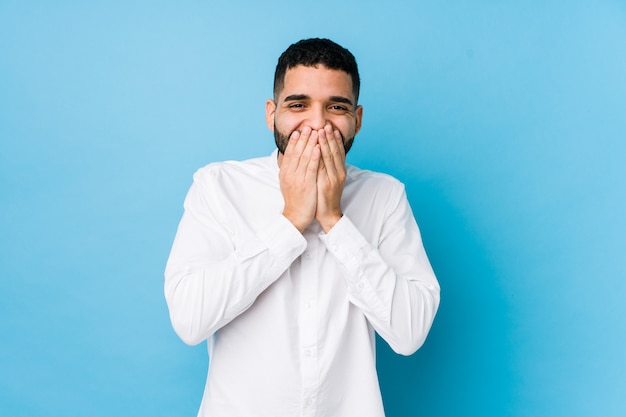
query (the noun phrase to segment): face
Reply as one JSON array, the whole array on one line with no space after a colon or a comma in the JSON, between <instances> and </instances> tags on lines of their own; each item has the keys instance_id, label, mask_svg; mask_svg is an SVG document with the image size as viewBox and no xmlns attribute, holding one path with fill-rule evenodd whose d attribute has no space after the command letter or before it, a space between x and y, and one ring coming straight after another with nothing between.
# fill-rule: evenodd
<instances>
[{"instance_id":1,"label":"face","mask_svg":"<svg viewBox=\"0 0 626 417\"><path fill-rule=\"evenodd\" d=\"M275 101L270 99L266 104L266 123L275 136L276 144L281 154L283 155L291 133L307 126L314 130L323 129L325 125L329 124L340 132L343 139L345 149L347 153L355 136L361 128L362 107L356 105L356 100L352 91L352 81L350 75L340 70L332 70L320 65L316 67L307 67L301 65L287 70L285 75L284 86Z\"/></svg>"}]
</instances>

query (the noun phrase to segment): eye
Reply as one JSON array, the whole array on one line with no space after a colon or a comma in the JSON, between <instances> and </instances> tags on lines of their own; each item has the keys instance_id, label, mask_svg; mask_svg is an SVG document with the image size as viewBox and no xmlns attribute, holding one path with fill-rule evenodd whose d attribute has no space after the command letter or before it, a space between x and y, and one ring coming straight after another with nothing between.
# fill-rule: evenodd
<instances>
[{"instance_id":1,"label":"eye","mask_svg":"<svg viewBox=\"0 0 626 417\"><path fill-rule=\"evenodd\" d=\"M346 106L338 104L333 104L335 105L331 105L330 108L332 111L339 112L347 112L348 110L348 108Z\"/></svg>"},{"instance_id":2,"label":"eye","mask_svg":"<svg viewBox=\"0 0 626 417\"><path fill-rule=\"evenodd\" d=\"M302 103L293 103L289 105L289 108L292 109L297 110L302 109L306 106Z\"/></svg>"}]
</instances>

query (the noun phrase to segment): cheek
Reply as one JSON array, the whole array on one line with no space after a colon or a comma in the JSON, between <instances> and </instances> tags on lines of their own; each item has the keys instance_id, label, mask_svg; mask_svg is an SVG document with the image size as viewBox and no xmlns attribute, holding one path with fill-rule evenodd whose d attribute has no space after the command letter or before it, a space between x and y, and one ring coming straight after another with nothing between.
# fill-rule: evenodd
<instances>
[{"instance_id":1,"label":"cheek","mask_svg":"<svg viewBox=\"0 0 626 417\"><path fill-rule=\"evenodd\" d=\"M349 120L344 119L336 121L332 124L334 124L335 128L339 130L342 134L345 140L346 139L351 137L355 135L356 126L353 120Z\"/></svg>"},{"instance_id":2,"label":"cheek","mask_svg":"<svg viewBox=\"0 0 626 417\"><path fill-rule=\"evenodd\" d=\"M275 125L282 133L286 133L288 134L300 127L301 120L300 120L292 115L284 114L285 115L275 116Z\"/></svg>"}]
</instances>

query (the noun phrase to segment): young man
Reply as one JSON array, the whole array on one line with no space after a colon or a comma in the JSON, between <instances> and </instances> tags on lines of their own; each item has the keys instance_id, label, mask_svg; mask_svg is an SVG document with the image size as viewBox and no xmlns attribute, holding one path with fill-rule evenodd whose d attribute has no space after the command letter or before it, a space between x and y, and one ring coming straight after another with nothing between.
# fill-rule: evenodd
<instances>
[{"instance_id":1,"label":"young man","mask_svg":"<svg viewBox=\"0 0 626 417\"><path fill-rule=\"evenodd\" d=\"M270 156L241 162L213 163L197 171L185 202L185 209L165 271L165 293L174 329L188 345L207 340L210 360L207 381L199 416L216 417L283 416L384 417L375 364L375 331L399 354L412 355L424 342L439 304L439 287L428 260L402 184L388 175L365 171L345 164L345 156L361 126L362 108L358 103L360 81L355 59L349 51L326 39L307 39L290 46L279 58L274 81L274 99L266 102L266 120L279 148Z\"/></svg>"}]
</instances>

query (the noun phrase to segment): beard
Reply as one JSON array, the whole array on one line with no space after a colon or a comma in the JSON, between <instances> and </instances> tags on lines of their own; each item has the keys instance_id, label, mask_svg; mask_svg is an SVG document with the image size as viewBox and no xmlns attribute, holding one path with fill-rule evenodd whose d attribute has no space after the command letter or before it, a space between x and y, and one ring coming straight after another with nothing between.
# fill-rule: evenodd
<instances>
[{"instance_id":1,"label":"beard","mask_svg":"<svg viewBox=\"0 0 626 417\"><path fill-rule=\"evenodd\" d=\"M274 125L274 136L276 145L279 152L284 155L285 150L289 141L289 136L291 135L286 135L279 131L275 123ZM345 154L347 155L352 146L354 140L354 136L346 140L340 132L340 133L344 147Z\"/></svg>"}]
</instances>

